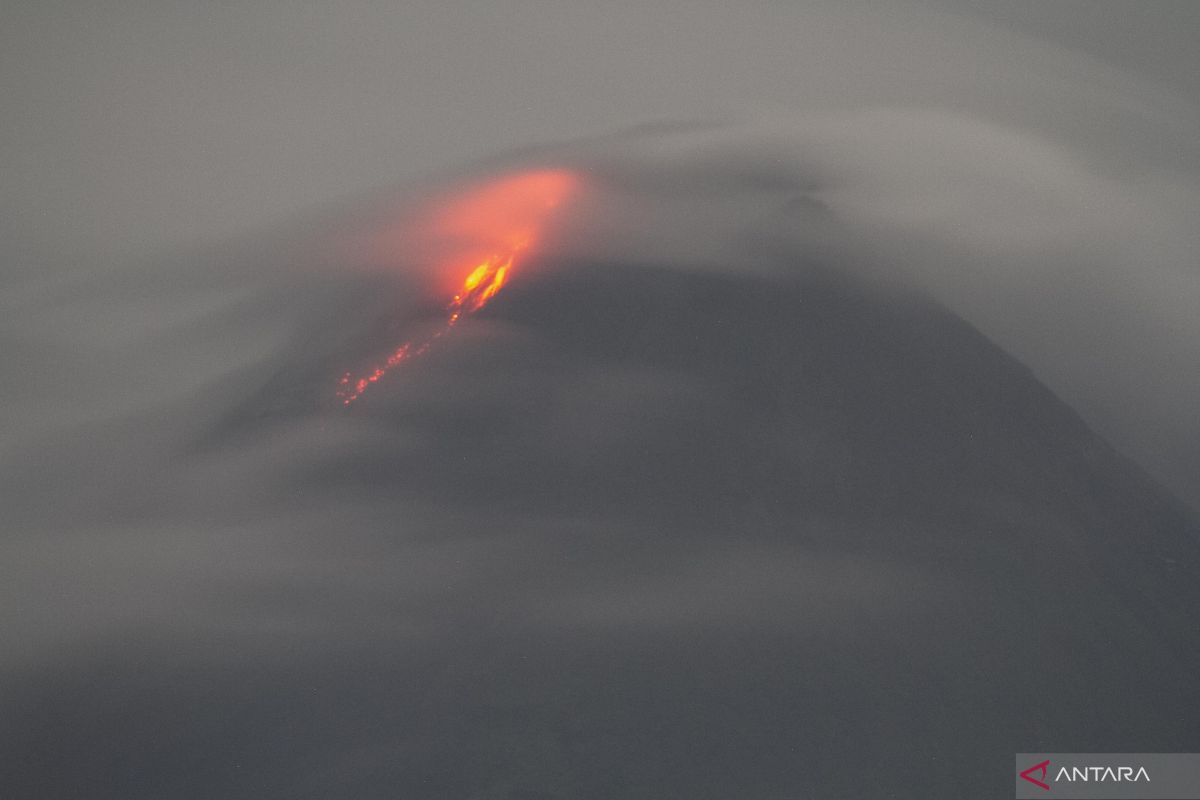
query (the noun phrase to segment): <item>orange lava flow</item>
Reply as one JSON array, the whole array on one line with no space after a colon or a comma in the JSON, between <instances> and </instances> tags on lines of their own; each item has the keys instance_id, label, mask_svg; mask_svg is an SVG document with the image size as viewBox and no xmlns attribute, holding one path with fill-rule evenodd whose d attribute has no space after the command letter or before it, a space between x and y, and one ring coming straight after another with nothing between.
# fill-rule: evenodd
<instances>
[{"instance_id":1,"label":"orange lava flow","mask_svg":"<svg viewBox=\"0 0 1200 800\"><path fill-rule=\"evenodd\" d=\"M574 187L577 179L570 173L558 170L545 170L519 174L492 182L465 195L441 210L433 222L437 229L469 242L478 249L487 246L493 253L474 266L460 282L445 310L446 316L441 326L425 339L403 342L383 360L359 375L346 371L339 380L337 394L343 405L349 406L400 364L425 354L436 340L447 334L464 318L483 308L509 281L517 256L535 244L550 213Z\"/></svg>"},{"instance_id":2,"label":"orange lava flow","mask_svg":"<svg viewBox=\"0 0 1200 800\"><path fill-rule=\"evenodd\" d=\"M384 360L356 379L350 372L344 373L340 380L337 395L344 405L349 405L359 398L371 385L378 382L392 369L403 362L424 354L434 342L457 324L463 316L471 314L482 308L505 284L515 254L510 254L505 257L493 256L478 265L465 279L461 289L447 307L447 316L443 325L429 337L419 342L405 342L396 349Z\"/></svg>"}]
</instances>

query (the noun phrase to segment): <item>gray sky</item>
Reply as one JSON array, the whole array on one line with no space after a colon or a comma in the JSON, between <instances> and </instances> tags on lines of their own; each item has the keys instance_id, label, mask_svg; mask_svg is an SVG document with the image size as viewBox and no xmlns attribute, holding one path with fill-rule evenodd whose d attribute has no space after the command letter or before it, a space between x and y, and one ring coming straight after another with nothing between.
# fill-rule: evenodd
<instances>
[{"instance_id":1,"label":"gray sky","mask_svg":"<svg viewBox=\"0 0 1200 800\"><path fill-rule=\"evenodd\" d=\"M2 96L7 119L3 137L5 242L40 252L128 252L195 239L212 240L332 199L516 146L588 136L638 123L832 107L933 106L1061 135L1071 147L1115 157L1113 170L1145 165L1194 169L1197 82L1194 5L1086 3L978 4L824 3L621 3L600 7L579 3L368 3L18 3L4 11Z\"/></svg>"}]
</instances>

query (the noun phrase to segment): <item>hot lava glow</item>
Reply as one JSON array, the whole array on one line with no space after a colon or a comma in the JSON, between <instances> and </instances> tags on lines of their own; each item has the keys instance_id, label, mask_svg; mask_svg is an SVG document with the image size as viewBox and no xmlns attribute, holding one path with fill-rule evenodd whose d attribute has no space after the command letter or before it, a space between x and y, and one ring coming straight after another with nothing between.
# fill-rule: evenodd
<instances>
[{"instance_id":1,"label":"hot lava glow","mask_svg":"<svg viewBox=\"0 0 1200 800\"><path fill-rule=\"evenodd\" d=\"M483 308L510 280L516 260L539 243L551 212L577 187L578 179L574 174L560 170L542 170L512 175L474 188L441 207L425 225L424 233L446 240L454 254L447 257L444 272L466 274L458 281L447 305L443 324L427 337L402 343L385 358L359 375L347 371L340 377L337 395L345 406L349 406L400 364L425 354L436 340L447 334L464 318Z\"/></svg>"}]
</instances>

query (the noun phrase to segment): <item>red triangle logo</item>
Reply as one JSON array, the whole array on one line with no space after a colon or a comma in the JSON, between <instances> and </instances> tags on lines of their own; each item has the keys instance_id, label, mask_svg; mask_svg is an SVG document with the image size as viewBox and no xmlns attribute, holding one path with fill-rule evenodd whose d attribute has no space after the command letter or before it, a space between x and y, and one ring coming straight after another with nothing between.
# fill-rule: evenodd
<instances>
[{"instance_id":1,"label":"red triangle logo","mask_svg":"<svg viewBox=\"0 0 1200 800\"><path fill-rule=\"evenodd\" d=\"M1044 782L1047 777L1047 770L1051 760L1046 760L1027 769L1019 773L1020 777L1025 780L1036 785L1045 790L1051 789L1048 784ZM1031 774L1040 772L1040 780Z\"/></svg>"}]
</instances>

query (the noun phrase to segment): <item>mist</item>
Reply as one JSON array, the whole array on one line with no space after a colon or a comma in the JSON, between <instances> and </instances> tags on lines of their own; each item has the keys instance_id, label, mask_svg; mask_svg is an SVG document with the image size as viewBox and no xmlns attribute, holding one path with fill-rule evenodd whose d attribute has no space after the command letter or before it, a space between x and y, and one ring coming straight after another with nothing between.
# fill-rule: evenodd
<instances>
[{"instance_id":1,"label":"mist","mask_svg":"<svg viewBox=\"0 0 1200 800\"><path fill-rule=\"evenodd\" d=\"M1057 745L1085 752L1176 752L1200 740L1194 721L1161 712L1197 700L1195 509L1200 507L1200 158L1193 4L1121 4L819 3L565 5L524 1L490 5L284 4L53 3L9 9L0 36L3 190L0 194L0 443L3 750L18 754L6 783L17 797L358 796L586 797L817 794L859 797L873 782L838 784L848 765L825 748L881 725L904 739L863 744L882 775L922 776L921 742L955 742L957 765L927 794L959 797L992 756ZM463 272L516 228L538 234L516 250L510 283L461 323L445 321ZM1023 597L1038 597L1086 643L1019 658ZM368 374L405 343L433 343L344 404L338 378ZM1137 707L1079 712L1086 690L1125 684L1143 675ZM553 204L493 191L536 175L566 176ZM1108 635L1139 655L1111 662L1093 655ZM1023 691L1037 710L1011 711Z\"/></svg>"}]
</instances>

